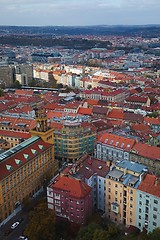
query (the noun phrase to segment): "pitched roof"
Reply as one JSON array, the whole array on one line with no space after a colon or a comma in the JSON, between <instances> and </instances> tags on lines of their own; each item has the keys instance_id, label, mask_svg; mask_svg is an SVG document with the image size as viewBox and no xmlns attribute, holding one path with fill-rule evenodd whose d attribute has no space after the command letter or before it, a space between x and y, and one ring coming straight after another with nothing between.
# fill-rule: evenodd
<instances>
[{"instance_id":1,"label":"pitched roof","mask_svg":"<svg viewBox=\"0 0 160 240\"><path fill-rule=\"evenodd\" d=\"M143 180L140 184L138 188L138 189L142 191L150 194L160 198L160 178L159 178L154 175L147 174Z\"/></svg>"},{"instance_id":2,"label":"pitched roof","mask_svg":"<svg viewBox=\"0 0 160 240\"><path fill-rule=\"evenodd\" d=\"M57 182L53 184L53 189L57 189L65 191L67 191L71 197L78 198L83 198L85 197L91 192L92 188L86 184L79 180L65 176L61 176Z\"/></svg>"},{"instance_id":3,"label":"pitched roof","mask_svg":"<svg viewBox=\"0 0 160 240\"><path fill-rule=\"evenodd\" d=\"M79 108L78 113L78 114L85 115L92 115L92 109L90 108Z\"/></svg>"},{"instance_id":4,"label":"pitched roof","mask_svg":"<svg viewBox=\"0 0 160 240\"><path fill-rule=\"evenodd\" d=\"M117 148L129 151L130 150L132 149L135 143L135 140L133 139L127 138L113 134L107 133L106 133L102 134L102 135L98 137L97 142L98 143L102 143L108 145L109 145L114 148Z\"/></svg>"},{"instance_id":5,"label":"pitched roof","mask_svg":"<svg viewBox=\"0 0 160 240\"><path fill-rule=\"evenodd\" d=\"M113 109L108 113L107 118L112 119L124 119L124 113L122 109Z\"/></svg>"},{"instance_id":6,"label":"pitched roof","mask_svg":"<svg viewBox=\"0 0 160 240\"><path fill-rule=\"evenodd\" d=\"M47 143L40 139L39 137L35 136L25 141L1 154L0 155L0 180L1 180L15 171L24 164L32 159L36 156L40 154L53 145L48 143Z\"/></svg>"},{"instance_id":7,"label":"pitched roof","mask_svg":"<svg viewBox=\"0 0 160 240\"><path fill-rule=\"evenodd\" d=\"M138 155L151 159L156 160L160 160L160 148L155 146L147 145L149 144L145 144L138 142L140 143L136 143L133 148L132 151L137 153Z\"/></svg>"}]
</instances>

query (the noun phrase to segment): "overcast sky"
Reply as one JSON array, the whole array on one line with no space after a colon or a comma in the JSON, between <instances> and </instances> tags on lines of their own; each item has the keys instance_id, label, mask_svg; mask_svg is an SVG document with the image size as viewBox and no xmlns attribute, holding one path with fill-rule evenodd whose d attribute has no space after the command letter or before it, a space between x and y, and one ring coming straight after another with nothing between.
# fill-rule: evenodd
<instances>
[{"instance_id":1,"label":"overcast sky","mask_svg":"<svg viewBox=\"0 0 160 240\"><path fill-rule=\"evenodd\" d=\"M40 26L51 25L65 26L72 25L100 25L98 24L112 25L123 24L127 25L152 24L160 24L160 0L0 0L0 25L42 25Z\"/></svg>"}]
</instances>

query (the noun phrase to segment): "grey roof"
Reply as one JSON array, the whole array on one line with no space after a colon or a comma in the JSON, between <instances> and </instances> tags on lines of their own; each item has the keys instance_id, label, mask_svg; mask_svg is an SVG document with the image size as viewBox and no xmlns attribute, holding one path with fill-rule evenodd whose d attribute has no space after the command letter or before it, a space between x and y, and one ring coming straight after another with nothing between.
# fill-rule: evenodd
<instances>
[{"instance_id":1,"label":"grey roof","mask_svg":"<svg viewBox=\"0 0 160 240\"><path fill-rule=\"evenodd\" d=\"M114 169L108 173L108 176L119 179L120 178L123 176L123 172L116 169Z\"/></svg>"},{"instance_id":2,"label":"grey roof","mask_svg":"<svg viewBox=\"0 0 160 240\"><path fill-rule=\"evenodd\" d=\"M118 168L119 167L130 170L134 172L140 173L148 169L147 168L145 165L138 163L126 160L124 160L117 164Z\"/></svg>"}]
</instances>

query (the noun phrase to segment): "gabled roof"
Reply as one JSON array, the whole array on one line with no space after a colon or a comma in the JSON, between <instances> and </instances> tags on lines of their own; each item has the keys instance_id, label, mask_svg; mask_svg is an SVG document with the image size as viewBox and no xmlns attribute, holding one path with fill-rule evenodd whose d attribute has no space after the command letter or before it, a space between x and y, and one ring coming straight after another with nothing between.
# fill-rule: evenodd
<instances>
[{"instance_id":1,"label":"gabled roof","mask_svg":"<svg viewBox=\"0 0 160 240\"><path fill-rule=\"evenodd\" d=\"M32 159L36 157L35 156L40 154L53 145L50 144L45 142L38 137L36 136L35 136L31 138L6 151L1 154L0 155L0 180L1 180L15 171L21 166Z\"/></svg>"},{"instance_id":2,"label":"gabled roof","mask_svg":"<svg viewBox=\"0 0 160 240\"><path fill-rule=\"evenodd\" d=\"M92 190L92 188L86 184L79 180L65 176L61 176L58 181L54 184L53 185L53 189L57 189L62 190L68 192L68 193L70 197L79 198L85 198Z\"/></svg>"},{"instance_id":3,"label":"gabled roof","mask_svg":"<svg viewBox=\"0 0 160 240\"><path fill-rule=\"evenodd\" d=\"M92 115L92 109L90 108L81 108L83 107L79 108L78 113L78 114L85 115Z\"/></svg>"},{"instance_id":4,"label":"gabled roof","mask_svg":"<svg viewBox=\"0 0 160 240\"><path fill-rule=\"evenodd\" d=\"M108 113L107 118L112 119L118 119L116 120L120 119L124 119L124 113L122 109L113 109Z\"/></svg>"},{"instance_id":5,"label":"gabled roof","mask_svg":"<svg viewBox=\"0 0 160 240\"><path fill-rule=\"evenodd\" d=\"M145 192L160 198L160 178L159 178L154 175L147 174L143 180L140 184L138 188L138 190Z\"/></svg>"},{"instance_id":6,"label":"gabled roof","mask_svg":"<svg viewBox=\"0 0 160 240\"><path fill-rule=\"evenodd\" d=\"M136 143L133 148L132 151L136 153L141 156L154 160L160 160L160 148L155 146L147 145L149 144L145 144L138 142L140 143Z\"/></svg>"},{"instance_id":7,"label":"gabled roof","mask_svg":"<svg viewBox=\"0 0 160 240\"><path fill-rule=\"evenodd\" d=\"M128 151L130 151L133 147L136 141L133 139L127 138L113 134L109 133L105 133L100 136L98 136L97 141L97 143L100 143L108 145L114 148L122 149Z\"/></svg>"}]
</instances>

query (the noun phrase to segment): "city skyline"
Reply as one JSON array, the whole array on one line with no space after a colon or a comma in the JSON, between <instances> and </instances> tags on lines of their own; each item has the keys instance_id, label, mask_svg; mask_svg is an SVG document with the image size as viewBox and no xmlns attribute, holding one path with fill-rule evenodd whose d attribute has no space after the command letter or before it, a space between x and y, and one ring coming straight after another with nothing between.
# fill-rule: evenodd
<instances>
[{"instance_id":1,"label":"city skyline","mask_svg":"<svg viewBox=\"0 0 160 240\"><path fill-rule=\"evenodd\" d=\"M107 0L82 0L79 2L75 0L58 0L60 1L46 0L45 2L41 0L38 1L34 0L11 0L3 1L5 0L0 0L1 7L0 12L0 25L8 25L41 26L53 25L60 26L74 26L97 25L139 25L156 24L160 24L159 12L160 10L160 2L157 0L141 0L143 1L135 0L113 0L115 1Z\"/></svg>"}]
</instances>

